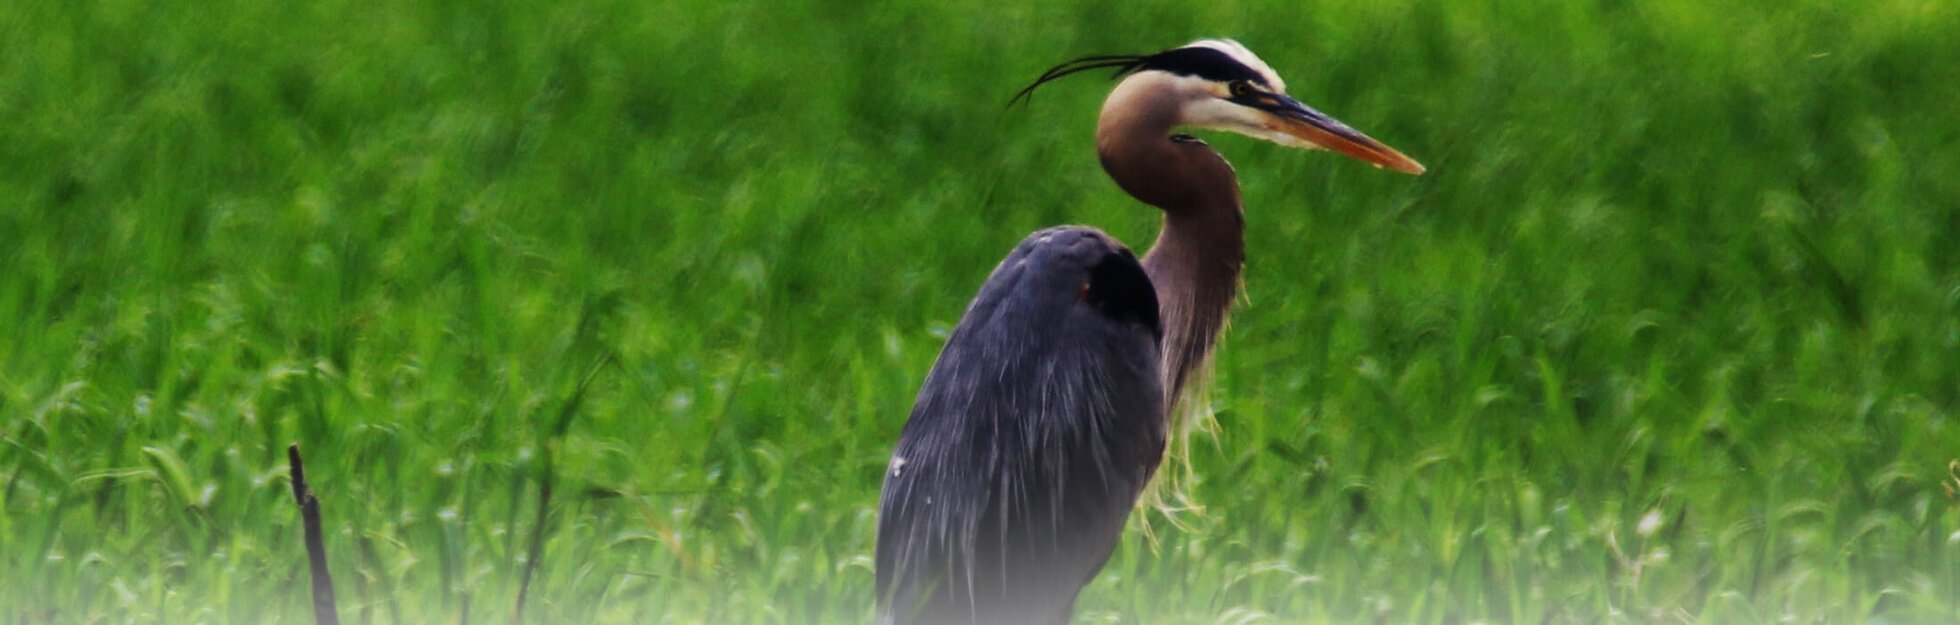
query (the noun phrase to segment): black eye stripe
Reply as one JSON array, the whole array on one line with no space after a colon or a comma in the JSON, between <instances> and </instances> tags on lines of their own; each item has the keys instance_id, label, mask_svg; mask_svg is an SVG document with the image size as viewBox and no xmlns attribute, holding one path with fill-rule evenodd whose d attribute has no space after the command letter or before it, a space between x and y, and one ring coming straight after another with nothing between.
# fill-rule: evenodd
<instances>
[{"instance_id":1,"label":"black eye stripe","mask_svg":"<svg viewBox=\"0 0 1960 625\"><path fill-rule=\"evenodd\" d=\"M1170 50L1146 57L1141 60L1137 70L1158 70L1180 75L1192 76L1220 82L1229 82L1242 80L1270 88L1263 75L1221 51L1206 47L1189 47Z\"/></svg>"}]
</instances>

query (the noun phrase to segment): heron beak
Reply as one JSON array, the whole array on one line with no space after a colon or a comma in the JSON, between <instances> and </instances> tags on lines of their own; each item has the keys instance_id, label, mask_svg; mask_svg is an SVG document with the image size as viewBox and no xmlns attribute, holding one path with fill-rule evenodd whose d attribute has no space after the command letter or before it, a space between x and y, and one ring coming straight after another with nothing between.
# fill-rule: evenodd
<instances>
[{"instance_id":1,"label":"heron beak","mask_svg":"<svg viewBox=\"0 0 1960 625\"><path fill-rule=\"evenodd\" d=\"M1424 173L1425 169L1420 163L1345 124L1282 94L1262 94L1250 105L1266 113L1269 129L1318 148L1336 151L1365 162L1396 171L1416 175Z\"/></svg>"}]
</instances>

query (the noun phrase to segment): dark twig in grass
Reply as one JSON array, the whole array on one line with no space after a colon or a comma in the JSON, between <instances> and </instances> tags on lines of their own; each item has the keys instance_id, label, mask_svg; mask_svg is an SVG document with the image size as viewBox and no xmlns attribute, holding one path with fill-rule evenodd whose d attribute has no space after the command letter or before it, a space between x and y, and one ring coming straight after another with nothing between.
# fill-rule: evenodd
<instances>
[{"instance_id":1,"label":"dark twig in grass","mask_svg":"<svg viewBox=\"0 0 1960 625\"><path fill-rule=\"evenodd\" d=\"M611 362L611 356L601 357L579 382L572 394L562 406L545 443L542 447L537 516L532 532L515 607L510 621L514 625L522 623L529 587L536 568L541 559L555 474L553 458L553 443L564 435L583 400L591 382L604 367Z\"/></svg>"},{"instance_id":2,"label":"dark twig in grass","mask_svg":"<svg viewBox=\"0 0 1960 625\"><path fill-rule=\"evenodd\" d=\"M302 516L305 540L311 572L311 582L315 620L317 625L339 625L333 582L328 566L321 527L319 502L306 483L300 452L297 443L288 447L288 454L293 494Z\"/></svg>"},{"instance_id":3,"label":"dark twig in grass","mask_svg":"<svg viewBox=\"0 0 1960 625\"><path fill-rule=\"evenodd\" d=\"M553 478L549 452L545 453L545 466L540 482L537 521L534 525L516 604L511 621L514 625L521 623L529 587L537 564L541 556L549 503L551 498Z\"/></svg>"}]
</instances>

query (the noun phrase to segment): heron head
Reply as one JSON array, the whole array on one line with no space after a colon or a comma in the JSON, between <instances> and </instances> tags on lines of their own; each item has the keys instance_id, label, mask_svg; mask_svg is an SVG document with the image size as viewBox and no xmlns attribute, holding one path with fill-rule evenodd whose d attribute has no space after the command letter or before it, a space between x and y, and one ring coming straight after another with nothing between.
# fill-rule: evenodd
<instances>
[{"instance_id":1,"label":"heron head","mask_svg":"<svg viewBox=\"0 0 1960 625\"><path fill-rule=\"evenodd\" d=\"M1297 148L1333 150L1374 165L1406 173L1423 174L1423 165L1359 131L1288 96L1284 82L1272 68L1243 45L1228 39L1207 39L1150 55L1085 57L1054 67L1015 97L1023 98L1044 82L1089 69L1114 68L1122 79L1105 106L1104 114L1167 114L1174 126L1229 131Z\"/></svg>"}]
</instances>

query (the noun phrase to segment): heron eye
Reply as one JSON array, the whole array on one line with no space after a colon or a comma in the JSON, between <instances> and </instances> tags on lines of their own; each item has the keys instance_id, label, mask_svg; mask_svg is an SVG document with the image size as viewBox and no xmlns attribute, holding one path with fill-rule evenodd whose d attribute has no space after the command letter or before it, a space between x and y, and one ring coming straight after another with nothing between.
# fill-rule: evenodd
<instances>
[{"instance_id":1,"label":"heron eye","mask_svg":"<svg viewBox=\"0 0 1960 625\"><path fill-rule=\"evenodd\" d=\"M1254 89L1250 82L1246 80L1236 80L1228 84L1233 97L1245 97L1251 95Z\"/></svg>"}]
</instances>

